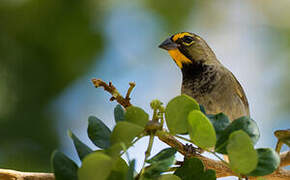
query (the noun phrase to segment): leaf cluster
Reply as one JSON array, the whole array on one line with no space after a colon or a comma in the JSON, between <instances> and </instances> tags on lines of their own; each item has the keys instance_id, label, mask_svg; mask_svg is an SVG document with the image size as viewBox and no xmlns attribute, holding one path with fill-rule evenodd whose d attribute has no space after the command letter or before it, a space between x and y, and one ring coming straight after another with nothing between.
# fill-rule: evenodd
<instances>
[{"instance_id":1,"label":"leaf cluster","mask_svg":"<svg viewBox=\"0 0 290 180\"><path fill-rule=\"evenodd\" d=\"M277 153L273 150L269 148L263 148L255 149L254 146L258 140L260 135L256 122L249 117L241 117L231 122L225 114L221 113L213 115L206 114L206 110L193 99L185 95L174 97L164 108L160 101L156 100L152 101L151 106L153 110L153 116L151 121L149 115L141 108L133 106L124 109L118 104L114 110L115 121L116 123L112 131L99 119L93 116L89 117L89 123L87 131L89 139L100 149L94 151L78 139L78 137L69 131L69 135L72 139L79 157L82 162L80 167L62 153L58 151L54 152L52 156L52 163L55 176L57 180L112 180L116 179L127 180L139 179L143 180L150 179L172 180L183 179L181 180L194 179L207 180L216 179L215 170L205 169L202 161L197 158L189 157L184 157L184 161L180 164L176 164L175 155L178 149L170 148L163 149L157 154L149 159L154 138L157 132L166 133L189 142L204 150L209 152L218 157L221 154L228 155L230 162L222 161L228 166L240 177L251 176L263 176L271 173L276 170L280 163L280 159ZM137 141L144 136L151 136L145 154L144 164L140 172L136 172L135 167L136 161L129 159L129 155L126 151ZM127 155L127 163L122 157L125 152ZM163 128L165 121L168 127L168 131ZM189 139L179 135L189 134ZM173 172L173 174L163 174L167 172Z\"/></svg>"}]
</instances>

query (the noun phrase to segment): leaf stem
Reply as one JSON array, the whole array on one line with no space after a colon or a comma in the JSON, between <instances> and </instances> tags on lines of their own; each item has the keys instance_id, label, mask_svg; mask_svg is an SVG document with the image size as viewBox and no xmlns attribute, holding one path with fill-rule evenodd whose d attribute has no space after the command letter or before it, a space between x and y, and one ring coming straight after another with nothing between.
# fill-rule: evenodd
<instances>
[{"instance_id":1,"label":"leaf stem","mask_svg":"<svg viewBox=\"0 0 290 180\"><path fill-rule=\"evenodd\" d=\"M140 135L129 145L132 146L139 140L143 137L145 136L142 134ZM123 152L119 155L122 156L125 152L126 154L127 149L125 145L126 144L122 144L121 145L123 149ZM122 145L123 145L125 146L123 147ZM125 151L124 148L124 147L125 147ZM128 160L129 160L129 159L128 158Z\"/></svg>"},{"instance_id":2,"label":"leaf stem","mask_svg":"<svg viewBox=\"0 0 290 180\"><path fill-rule=\"evenodd\" d=\"M123 143L120 144L123 150L123 154L122 152L123 155L125 152L126 155L126 159L127 157L128 162L130 162L130 159L129 154L128 154L126 145Z\"/></svg>"},{"instance_id":3,"label":"leaf stem","mask_svg":"<svg viewBox=\"0 0 290 180\"><path fill-rule=\"evenodd\" d=\"M150 134L149 143L147 149L145 153L145 157L144 160L140 174L140 176L141 178L145 170L145 166L146 162L147 161L149 156L150 156L154 140L155 135L154 134Z\"/></svg>"},{"instance_id":4,"label":"leaf stem","mask_svg":"<svg viewBox=\"0 0 290 180\"><path fill-rule=\"evenodd\" d=\"M178 167L172 167L170 168L166 171L164 172L171 172L176 171Z\"/></svg>"},{"instance_id":5,"label":"leaf stem","mask_svg":"<svg viewBox=\"0 0 290 180\"><path fill-rule=\"evenodd\" d=\"M278 139L278 141L276 145L275 150L277 153L280 153L283 143L284 142L280 142L282 141Z\"/></svg>"},{"instance_id":6,"label":"leaf stem","mask_svg":"<svg viewBox=\"0 0 290 180\"><path fill-rule=\"evenodd\" d=\"M161 126L163 129L164 121L164 108L165 107L161 106L158 113L158 116L160 120Z\"/></svg>"}]
</instances>

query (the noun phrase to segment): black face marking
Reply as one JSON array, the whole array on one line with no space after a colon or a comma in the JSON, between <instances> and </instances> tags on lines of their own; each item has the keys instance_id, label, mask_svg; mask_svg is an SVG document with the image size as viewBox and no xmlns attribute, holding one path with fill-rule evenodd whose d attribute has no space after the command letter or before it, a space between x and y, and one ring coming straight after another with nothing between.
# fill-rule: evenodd
<instances>
[{"instance_id":1,"label":"black face marking","mask_svg":"<svg viewBox=\"0 0 290 180\"><path fill-rule=\"evenodd\" d=\"M192 57L188 51L187 46L184 46L182 43L178 48L179 51L185 56L192 61L194 61L193 57Z\"/></svg>"},{"instance_id":2,"label":"black face marking","mask_svg":"<svg viewBox=\"0 0 290 180\"><path fill-rule=\"evenodd\" d=\"M183 43L183 42L188 43L192 43L190 42L194 41L193 37L189 36L185 36L182 38L180 38L175 41L175 44L176 42L179 46L178 48L181 53L185 56L192 61L194 61L194 60L190 54L188 50L188 47L190 47L184 44ZM170 38L173 39L174 35Z\"/></svg>"}]
</instances>

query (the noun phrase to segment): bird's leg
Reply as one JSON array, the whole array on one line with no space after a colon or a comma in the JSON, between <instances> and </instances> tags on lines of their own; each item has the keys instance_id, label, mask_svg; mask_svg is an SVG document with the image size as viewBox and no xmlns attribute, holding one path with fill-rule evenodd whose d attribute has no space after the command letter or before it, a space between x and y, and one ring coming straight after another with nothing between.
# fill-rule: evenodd
<instances>
[{"instance_id":1,"label":"bird's leg","mask_svg":"<svg viewBox=\"0 0 290 180\"><path fill-rule=\"evenodd\" d=\"M184 157L184 159L188 159L188 158L202 154L204 151L204 150L198 147L195 147L191 144L185 144L184 147L184 151L185 149L186 153Z\"/></svg>"}]
</instances>

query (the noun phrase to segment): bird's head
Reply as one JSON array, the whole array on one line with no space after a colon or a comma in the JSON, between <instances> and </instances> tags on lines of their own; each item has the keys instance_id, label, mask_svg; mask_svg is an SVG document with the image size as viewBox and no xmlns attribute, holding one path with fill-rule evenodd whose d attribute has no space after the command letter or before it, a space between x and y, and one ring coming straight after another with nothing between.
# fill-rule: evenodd
<instances>
[{"instance_id":1,"label":"bird's head","mask_svg":"<svg viewBox=\"0 0 290 180\"><path fill-rule=\"evenodd\" d=\"M213 63L217 63L217 61L213 52L207 44L202 38L195 34L187 32L182 32L173 35L160 44L159 47L168 51L170 55L176 63L181 69L183 68L184 64L188 64L203 63L208 64Z\"/></svg>"}]
</instances>

